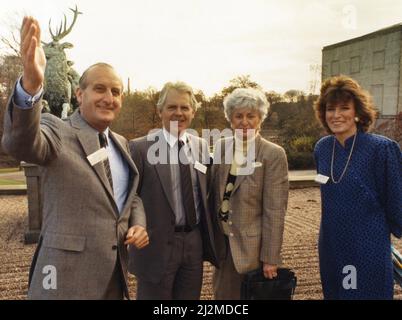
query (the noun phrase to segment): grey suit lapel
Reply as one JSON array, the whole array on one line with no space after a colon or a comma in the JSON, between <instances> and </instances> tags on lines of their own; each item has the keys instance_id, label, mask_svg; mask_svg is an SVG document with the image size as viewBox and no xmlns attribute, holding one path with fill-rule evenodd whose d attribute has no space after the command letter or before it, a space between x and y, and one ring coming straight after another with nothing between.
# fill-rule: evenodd
<instances>
[{"instance_id":1,"label":"grey suit lapel","mask_svg":"<svg viewBox=\"0 0 402 320\"><path fill-rule=\"evenodd\" d=\"M158 176L166 197L173 212L175 213L175 209L173 197L172 180L170 166L169 164L164 164L158 163L154 166ZM162 130L160 130L160 131L156 133L163 143L167 143ZM148 149L153 145L154 141L149 141ZM156 157L159 157L159 150L155 151L157 152ZM169 150L168 147L167 150Z\"/></svg>"},{"instance_id":2,"label":"grey suit lapel","mask_svg":"<svg viewBox=\"0 0 402 320\"><path fill-rule=\"evenodd\" d=\"M234 194L241 184L246 177L245 175L238 175L236 178L236 179L232 193L233 194Z\"/></svg>"},{"instance_id":3,"label":"grey suit lapel","mask_svg":"<svg viewBox=\"0 0 402 320\"><path fill-rule=\"evenodd\" d=\"M109 131L109 136L115 144L116 146L119 150L123 157L126 161L129 166L130 171L132 171L136 173L138 173L132 160L128 153L126 148L122 145L119 139L117 139L113 132L110 129Z\"/></svg>"},{"instance_id":4,"label":"grey suit lapel","mask_svg":"<svg viewBox=\"0 0 402 320\"><path fill-rule=\"evenodd\" d=\"M163 189L166 196L173 212L175 212L174 205L173 196L173 192L171 180L171 173L170 168L168 164L156 164L155 167L157 173Z\"/></svg>"},{"instance_id":5,"label":"grey suit lapel","mask_svg":"<svg viewBox=\"0 0 402 320\"><path fill-rule=\"evenodd\" d=\"M89 126L85 120L81 116L77 109L76 111L70 118L72 126L80 130L76 134L79 141L83 148L87 157L100 149L99 142L96 130ZM106 190L115 210L115 215L119 216L118 210L111 187L106 175L102 162L97 163L93 167L88 161L88 165L92 167Z\"/></svg>"}]
</instances>

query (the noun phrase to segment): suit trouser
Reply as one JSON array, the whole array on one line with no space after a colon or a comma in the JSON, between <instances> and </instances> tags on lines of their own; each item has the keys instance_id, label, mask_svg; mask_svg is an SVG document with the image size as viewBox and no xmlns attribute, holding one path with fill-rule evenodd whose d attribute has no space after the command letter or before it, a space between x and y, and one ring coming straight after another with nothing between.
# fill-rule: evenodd
<instances>
[{"instance_id":1,"label":"suit trouser","mask_svg":"<svg viewBox=\"0 0 402 320\"><path fill-rule=\"evenodd\" d=\"M160 283L156 284L138 279L137 286L137 300L198 300L200 297L202 284L203 268L203 251L201 235L199 226L190 232L175 232L174 237L173 245L165 273Z\"/></svg>"},{"instance_id":2,"label":"suit trouser","mask_svg":"<svg viewBox=\"0 0 402 320\"><path fill-rule=\"evenodd\" d=\"M226 259L222 261L219 269L215 268L213 278L213 282L214 296L215 300L240 300L241 294L241 285L244 275L239 274L236 270L234 264L230 248L229 241L225 235L226 247Z\"/></svg>"}]
</instances>

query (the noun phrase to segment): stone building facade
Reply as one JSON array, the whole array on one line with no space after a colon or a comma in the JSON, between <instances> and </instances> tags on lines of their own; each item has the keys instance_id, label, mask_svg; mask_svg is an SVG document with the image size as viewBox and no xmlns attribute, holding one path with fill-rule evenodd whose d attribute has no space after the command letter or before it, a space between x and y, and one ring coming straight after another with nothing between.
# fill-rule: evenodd
<instances>
[{"instance_id":1,"label":"stone building facade","mask_svg":"<svg viewBox=\"0 0 402 320\"><path fill-rule=\"evenodd\" d=\"M386 28L382 29L366 35L324 47L322 51L322 81L332 76L342 74L350 76L355 79L367 90L373 95L373 99L376 107L379 112L379 116L375 126L375 131L385 134L398 141L402 146L402 134L401 130L402 122L402 33L402 23Z\"/></svg>"}]
</instances>

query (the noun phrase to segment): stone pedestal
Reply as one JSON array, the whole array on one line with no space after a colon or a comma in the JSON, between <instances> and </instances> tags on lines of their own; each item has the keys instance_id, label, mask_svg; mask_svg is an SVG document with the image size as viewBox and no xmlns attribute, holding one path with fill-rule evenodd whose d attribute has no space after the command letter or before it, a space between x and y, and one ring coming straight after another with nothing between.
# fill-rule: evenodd
<instances>
[{"instance_id":1,"label":"stone pedestal","mask_svg":"<svg viewBox=\"0 0 402 320\"><path fill-rule=\"evenodd\" d=\"M27 186L28 208L28 229L25 234L25 244L30 244L37 243L38 241L42 223L42 214L41 191L41 186L39 166L22 162L20 166L24 168L26 179Z\"/></svg>"}]
</instances>

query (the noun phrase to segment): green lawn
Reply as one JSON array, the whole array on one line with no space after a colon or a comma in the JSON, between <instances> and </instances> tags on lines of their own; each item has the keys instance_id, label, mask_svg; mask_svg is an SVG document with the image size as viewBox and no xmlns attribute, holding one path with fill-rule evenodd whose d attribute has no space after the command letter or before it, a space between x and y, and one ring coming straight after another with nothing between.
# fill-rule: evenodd
<instances>
[{"instance_id":1,"label":"green lawn","mask_svg":"<svg viewBox=\"0 0 402 320\"><path fill-rule=\"evenodd\" d=\"M25 185L25 182L24 181L20 181L4 179L0 179L0 185Z\"/></svg>"},{"instance_id":2,"label":"green lawn","mask_svg":"<svg viewBox=\"0 0 402 320\"><path fill-rule=\"evenodd\" d=\"M20 170L17 168L0 168L0 173L10 173L17 172Z\"/></svg>"}]
</instances>

